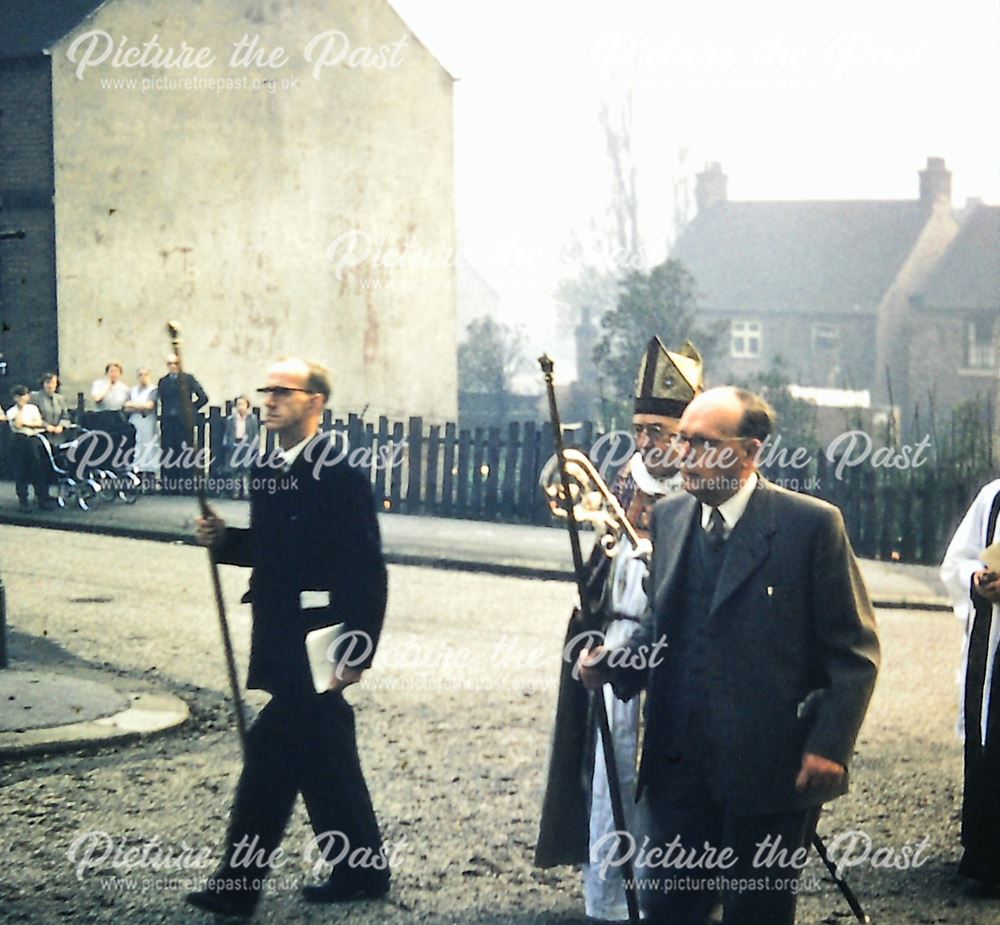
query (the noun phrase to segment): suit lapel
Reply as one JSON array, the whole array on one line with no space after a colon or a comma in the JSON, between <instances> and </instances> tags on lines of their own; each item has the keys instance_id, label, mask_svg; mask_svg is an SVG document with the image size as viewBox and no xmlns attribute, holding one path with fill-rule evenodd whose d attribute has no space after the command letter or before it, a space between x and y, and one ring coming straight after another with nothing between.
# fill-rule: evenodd
<instances>
[{"instance_id":1,"label":"suit lapel","mask_svg":"<svg viewBox=\"0 0 1000 925\"><path fill-rule=\"evenodd\" d=\"M725 559L710 609L710 617L741 586L767 557L775 527L773 520L772 499L773 491L768 483L761 477L742 517L728 540Z\"/></svg>"},{"instance_id":2,"label":"suit lapel","mask_svg":"<svg viewBox=\"0 0 1000 925\"><path fill-rule=\"evenodd\" d=\"M660 614L669 589L674 582L684 550L690 539L693 527L697 519L696 512L700 510L700 503L688 494L683 502L677 506L674 516L660 524L655 538L657 559L656 564L657 586L653 591L655 595L653 613Z\"/></svg>"}]
</instances>

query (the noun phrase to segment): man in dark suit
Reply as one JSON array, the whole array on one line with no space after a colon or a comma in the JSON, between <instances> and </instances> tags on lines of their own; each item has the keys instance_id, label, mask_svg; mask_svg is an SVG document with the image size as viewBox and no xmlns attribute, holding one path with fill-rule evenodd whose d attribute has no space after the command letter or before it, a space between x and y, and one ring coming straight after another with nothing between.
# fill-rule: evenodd
<instances>
[{"instance_id":1,"label":"man in dark suit","mask_svg":"<svg viewBox=\"0 0 1000 925\"><path fill-rule=\"evenodd\" d=\"M207 394L196 378L188 372L179 372L178 356L171 354L166 357L168 372L158 381L157 390L160 406L160 418L162 461L161 472L164 492L170 495L193 490L193 436L189 431L183 404L182 382L186 383L189 399L196 413L210 401Z\"/></svg>"},{"instance_id":2,"label":"man in dark suit","mask_svg":"<svg viewBox=\"0 0 1000 925\"><path fill-rule=\"evenodd\" d=\"M248 732L245 762L234 801L226 842L226 857L203 891L188 895L189 902L210 912L251 914L299 792L303 795L320 850L339 851L344 857L323 885L305 888L306 899L318 903L382 897L388 890L389 869L357 751L353 712L343 695L343 688L357 681L370 664L383 622L386 600L386 575L371 488L366 473L347 464L328 435L317 432L331 383L323 367L292 358L272 364L264 389L265 426L277 433L280 457L260 460L251 483L251 526L247 529L230 528L215 516L199 520L198 541L214 548L219 562L253 567L248 595L254 608L248 687L267 690L272 696ZM340 623L345 636L367 643L349 647L350 664L341 663L327 691L316 694L304 643L308 631Z\"/></svg>"},{"instance_id":3,"label":"man in dark suit","mask_svg":"<svg viewBox=\"0 0 1000 925\"><path fill-rule=\"evenodd\" d=\"M772 412L762 399L741 389L712 389L691 401L681 420L676 443L682 453L685 493L662 501L653 512L649 613L618 659L598 648L581 658L581 676L588 687L609 678L623 698L647 687L646 726L639 780L649 843L666 850L637 872L657 884L642 897L651 923L702 925L714 901L721 896L727 925L789 925L794 922L796 883L822 803L847 791L847 767L874 685L880 657L874 615L837 508L770 484L756 473L756 455L772 428ZM622 655L630 656L629 669L618 668ZM695 854L681 860L681 846Z\"/></svg>"}]
</instances>

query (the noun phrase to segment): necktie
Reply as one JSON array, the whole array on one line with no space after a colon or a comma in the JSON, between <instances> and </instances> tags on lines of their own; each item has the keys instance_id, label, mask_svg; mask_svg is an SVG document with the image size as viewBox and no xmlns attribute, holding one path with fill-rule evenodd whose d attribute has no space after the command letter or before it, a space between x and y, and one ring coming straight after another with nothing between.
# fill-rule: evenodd
<instances>
[{"instance_id":1,"label":"necktie","mask_svg":"<svg viewBox=\"0 0 1000 925\"><path fill-rule=\"evenodd\" d=\"M725 528L725 521L721 513L717 507L713 507L710 516L709 523L705 530L708 543L714 548L718 548L726 541Z\"/></svg>"}]
</instances>

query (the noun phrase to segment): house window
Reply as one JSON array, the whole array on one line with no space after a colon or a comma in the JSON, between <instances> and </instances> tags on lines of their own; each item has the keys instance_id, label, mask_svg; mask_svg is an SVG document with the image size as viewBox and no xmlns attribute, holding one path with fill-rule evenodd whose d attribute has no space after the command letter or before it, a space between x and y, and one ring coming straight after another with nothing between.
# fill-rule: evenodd
<instances>
[{"instance_id":1,"label":"house window","mask_svg":"<svg viewBox=\"0 0 1000 925\"><path fill-rule=\"evenodd\" d=\"M761 354L761 323L756 321L732 321L731 326L731 348L730 355L734 358L758 358Z\"/></svg>"},{"instance_id":2,"label":"house window","mask_svg":"<svg viewBox=\"0 0 1000 925\"><path fill-rule=\"evenodd\" d=\"M813 353L827 355L836 353L839 346L839 337L840 331L838 325L822 323L816 323L811 326L812 349Z\"/></svg>"},{"instance_id":3,"label":"house window","mask_svg":"<svg viewBox=\"0 0 1000 925\"><path fill-rule=\"evenodd\" d=\"M993 335L993 320L989 318L976 318L966 322L966 365L970 368L993 368L996 364L996 354Z\"/></svg>"}]
</instances>

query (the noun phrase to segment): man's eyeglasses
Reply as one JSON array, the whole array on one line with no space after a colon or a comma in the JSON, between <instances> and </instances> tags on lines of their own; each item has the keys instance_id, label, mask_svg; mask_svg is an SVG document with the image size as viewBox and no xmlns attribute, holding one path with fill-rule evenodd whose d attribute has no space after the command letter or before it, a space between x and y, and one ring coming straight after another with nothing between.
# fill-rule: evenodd
<instances>
[{"instance_id":1,"label":"man's eyeglasses","mask_svg":"<svg viewBox=\"0 0 1000 925\"><path fill-rule=\"evenodd\" d=\"M256 392L262 394L270 394L279 399L286 398L293 393L303 393L311 395L318 393L308 389L294 387L266 386L256 389Z\"/></svg>"},{"instance_id":2,"label":"man's eyeglasses","mask_svg":"<svg viewBox=\"0 0 1000 925\"><path fill-rule=\"evenodd\" d=\"M716 449L727 443L747 439L739 436L716 438L712 438L699 435L691 435L679 432L670 436L670 446L678 448L687 443L695 452L703 452Z\"/></svg>"},{"instance_id":3,"label":"man's eyeglasses","mask_svg":"<svg viewBox=\"0 0 1000 925\"><path fill-rule=\"evenodd\" d=\"M648 424L640 424L638 423L633 425L634 432L636 439L645 433L650 439L655 441L660 439L668 433L665 427L661 424L654 423Z\"/></svg>"}]
</instances>

